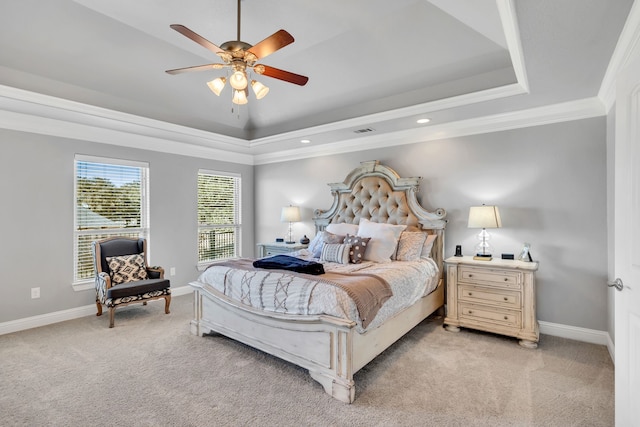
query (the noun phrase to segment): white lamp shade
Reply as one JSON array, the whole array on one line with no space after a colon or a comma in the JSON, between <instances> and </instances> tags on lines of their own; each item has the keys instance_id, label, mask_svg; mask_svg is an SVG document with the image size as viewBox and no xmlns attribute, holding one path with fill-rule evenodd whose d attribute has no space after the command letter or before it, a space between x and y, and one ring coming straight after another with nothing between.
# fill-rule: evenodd
<instances>
[{"instance_id":1,"label":"white lamp shade","mask_svg":"<svg viewBox=\"0 0 640 427\"><path fill-rule=\"evenodd\" d=\"M470 207L468 222L468 228L499 228L502 226L499 211L497 206L491 206L484 205L480 206L476 206Z\"/></svg>"},{"instance_id":2,"label":"white lamp shade","mask_svg":"<svg viewBox=\"0 0 640 427\"><path fill-rule=\"evenodd\" d=\"M211 91L218 96L220 96L221 91L224 89L226 81L226 77L220 77L208 82L207 83L207 84Z\"/></svg>"},{"instance_id":3,"label":"white lamp shade","mask_svg":"<svg viewBox=\"0 0 640 427\"><path fill-rule=\"evenodd\" d=\"M230 84L234 89L239 90L243 90L247 88L248 82L247 77L244 71L240 70L237 70L231 75L230 80Z\"/></svg>"},{"instance_id":4,"label":"white lamp shade","mask_svg":"<svg viewBox=\"0 0 640 427\"><path fill-rule=\"evenodd\" d=\"M265 96L266 96L270 89L263 84L255 80L252 80L251 85L257 99L261 99Z\"/></svg>"},{"instance_id":5,"label":"white lamp shade","mask_svg":"<svg viewBox=\"0 0 640 427\"><path fill-rule=\"evenodd\" d=\"M234 90L234 93L232 101L235 104L239 105L243 105L248 103L248 98L247 100L246 92L243 90Z\"/></svg>"},{"instance_id":6,"label":"white lamp shade","mask_svg":"<svg viewBox=\"0 0 640 427\"><path fill-rule=\"evenodd\" d=\"M297 222L301 221L300 208L295 206L282 207L281 218L281 222Z\"/></svg>"}]
</instances>

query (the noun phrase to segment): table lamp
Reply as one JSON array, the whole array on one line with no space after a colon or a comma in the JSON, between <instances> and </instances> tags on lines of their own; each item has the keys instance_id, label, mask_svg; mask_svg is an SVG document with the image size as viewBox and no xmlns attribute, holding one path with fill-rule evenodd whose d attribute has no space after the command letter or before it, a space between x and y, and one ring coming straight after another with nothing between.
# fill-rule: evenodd
<instances>
[{"instance_id":1,"label":"table lamp","mask_svg":"<svg viewBox=\"0 0 640 427\"><path fill-rule=\"evenodd\" d=\"M281 213L281 222L289 222L288 231L288 239L285 243L290 244L296 243L295 242L292 237L292 222L299 222L301 219L300 211L299 207L295 206L290 206L286 207L283 207Z\"/></svg>"},{"instance_id":2,"label":"table lamp","mask_svg":"<svg viewBox=\"0 0 640 427\"><path fill-rule=\"evenodd\" d=\"M481 206L474 206L470 207L468 222L468 228L481 228L482 230L478 235L479 242L476 248L476 254L473 258L476 260L482 260L489 261L492 259L491 248L489 243L490 235L486 228L500 228L502 224L498 208L497 206L491 206L483 205Z\"/></svg>"}]
</instances>

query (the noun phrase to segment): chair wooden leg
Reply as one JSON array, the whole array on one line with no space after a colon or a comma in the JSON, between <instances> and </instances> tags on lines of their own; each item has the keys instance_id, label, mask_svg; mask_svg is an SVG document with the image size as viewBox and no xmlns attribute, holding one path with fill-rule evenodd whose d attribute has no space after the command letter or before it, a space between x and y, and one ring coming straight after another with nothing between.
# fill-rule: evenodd
<instances>
[{"instance_id":1,"label":"chair wooden leg","mask_svg":"<svg viewBox=\"0 0 640 427\"><path fill-rule=\"evenodd\" d=\"M101 316L102 314L102 305L97 299L96 301L97 308L97 312L96 316Z\"/></svg>"},{"instance_id":2,"label":"chair wooden leg","mask_svg":"<svg viewBox=\"0 0 640 427\"><path fill-rule=\"evenodd\" d=\"M167 314L171 313L170 312L169 308L171 299L171 295L167 295L164 297L165 301L165 313Z\"/></svg>"},{"instance_id":3,"label":"chair wooden leg","mask_svg":"<svg viewBox=\"0 0 640 427\"><path fill-rule=\"evenodd\" d=\"M114 326L114 319L115 307L110 307L109 310L109 328L113 328Z\"/></svg>"}]
</instances>

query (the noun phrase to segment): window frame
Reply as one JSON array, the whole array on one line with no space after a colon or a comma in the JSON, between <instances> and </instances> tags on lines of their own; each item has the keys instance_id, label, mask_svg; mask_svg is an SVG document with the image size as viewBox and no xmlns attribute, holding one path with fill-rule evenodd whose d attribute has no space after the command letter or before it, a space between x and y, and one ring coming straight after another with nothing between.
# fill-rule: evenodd
<instances>
[{"instance_id":1,"label":"window frame","mask_svg":"<svg viewBox=\"0 0 640 427\"><path fill-rule=\"evenodd\" d=\"M197 270L202 271L214 262L239 256L242 252L242 175L239 173L203 169L199 169L197 176L196 224L197 226L197 245L196 249L197 263ZM201 175L205 175L217 177L233 178L235 181L234 198L236 201L236 207L234 211L234 216L235 222L230 224L201 224L199 212L200 198L200 186L199 184ZM215 230L222 228L235 228L234 248L234 252L232 256L228 258L218 258L214 259L200 260L200 240L201 231L206 230Z\"/></svg>"},{"instance_id":2,"label":"window frame","mask_svg":"<svg viewBox=\"0 0 640 427\"><path fill-rule=\"evenodd\" d=\"M103 238L121 235L125 235L130 236L134 234L149 241L150 235L149 182L149 174L150 170L149 163L145 162L107 157L76 154L74 157L74 167L73 172L74 176L73 197L73 274L72 285L75 291L87 290L95 288L95 278L79 278L78 257L80 255L79 240L81 236L92 235L103 235ZM140 205L140 223L139 227L106 229L96 228L80 230L78 222L78 169L79 163L91 163L140 168L141 172L140 177L141 178L140 187L141 198ZM147 253L147 259L150 259Z\"/></svg>"}]
</instances>

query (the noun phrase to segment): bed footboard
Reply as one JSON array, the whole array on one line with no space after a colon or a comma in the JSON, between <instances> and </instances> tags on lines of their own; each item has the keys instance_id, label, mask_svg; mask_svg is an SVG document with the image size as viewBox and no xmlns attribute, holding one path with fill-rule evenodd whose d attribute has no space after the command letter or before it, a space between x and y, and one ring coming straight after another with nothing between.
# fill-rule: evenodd
<instances>
[{"instance_id":1,"label":"bed footboard","mask_svg":"<svg viewBox=\"0 0 640 427\"><path fill-rule=\"evenodd\" d=\"M432 313L442 307L445 302L442 281L436 290L413 305L402 311L374 330L361 334L356 331L354 322L324 315L314 316L286 315L275 313L266 313L247 306L240 306L220 292L199 282L189 283L194 289L194 318L191 322L191 333L201 336L213 332L221 334L299 366L308 370L311 377L323 386L324 390L334 398L350 404L355 400L355 385L353 377L356 372Z\"/></svg>"},{"instance_id":2,"label":"bed footboard","mask_svg":"<svg viewBox=\"0 0 640 427\"><path fill-rule=\"evenodd\" d=\"M191 322L191 333L201 336L213 332L221 334L277 357L295 364L308 370L312 378L321 384L326 392L335 398L344 402L352 403L355 396L355 385L353 380L352 351L353 334L356 334L354 322L344 320L328 316L295 316L261 312L250 307L239 306L223 294L198 282L190 283L194 290L194 318Z\"/></svg>"}]
</instances>

